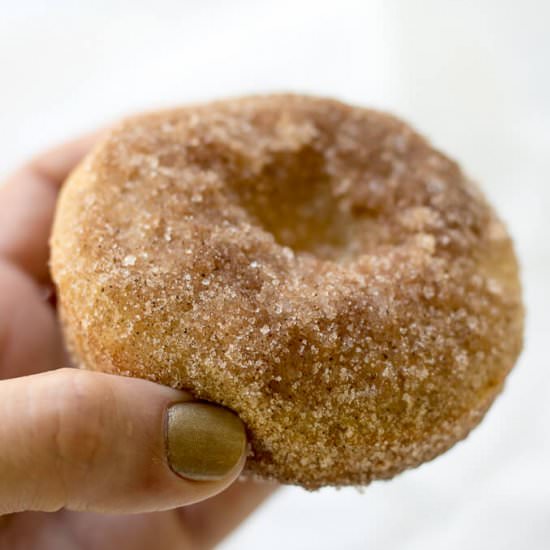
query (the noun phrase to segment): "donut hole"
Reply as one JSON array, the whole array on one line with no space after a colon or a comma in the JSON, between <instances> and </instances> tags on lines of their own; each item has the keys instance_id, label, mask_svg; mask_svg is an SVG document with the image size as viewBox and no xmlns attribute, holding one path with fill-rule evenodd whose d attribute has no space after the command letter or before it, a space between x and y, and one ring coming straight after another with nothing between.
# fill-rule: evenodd
<instances>
[{"instance_id":1,"label":"donut hole","mask_svg":"<svg viewBox=\"0 0 550 550\"><path fill-rule=\"evenodd\" d=\"M311 148L303 148L298 151L276 153L256 177L238 182L237 196L240 203L255 224L271 234L280 245L291 248L295 253L309 253L320 259L338 260L348 255L355 241L354 216L335 194L333 180L326 172L323 156Z\"/></svg>"}]
</instances>

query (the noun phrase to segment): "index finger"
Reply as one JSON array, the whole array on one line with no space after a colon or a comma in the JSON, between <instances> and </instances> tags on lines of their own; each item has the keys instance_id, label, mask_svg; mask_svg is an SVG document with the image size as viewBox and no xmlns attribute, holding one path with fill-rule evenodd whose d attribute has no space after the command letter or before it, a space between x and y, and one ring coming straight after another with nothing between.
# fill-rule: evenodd
<instances>
[{"instance_id":1,"label":"index finger","mask_svg":"<svg viewBox=\"0 0 550 550\"><path fill-rule=\"evenodd\" d=\"M49 255L48 240L54 214L58 191L61 185L70 172L87 152L98 138L99 134L94 133L55 148L39 156L15 172L0 188L0 259L4 259L23 270L39 282L46 281L48 277L48 259Z\"/></svg>"}]
</instances>

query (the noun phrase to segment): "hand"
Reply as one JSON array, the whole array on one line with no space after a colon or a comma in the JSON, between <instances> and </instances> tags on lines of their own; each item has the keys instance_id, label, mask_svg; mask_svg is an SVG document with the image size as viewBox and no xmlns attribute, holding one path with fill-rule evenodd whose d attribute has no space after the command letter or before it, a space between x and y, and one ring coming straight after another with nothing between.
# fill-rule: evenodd
<instances>
[{"instance_id":1,"label":"hand","mask_svg":"<svg viewBox=\"0 0 550 550\"><path fill-rule=\"evenodd\" d=\"M146 381L60 367L68 364L53 300L49 300L48 241L59 185L95 140L87 137L39 157L13 175L0 190L0 549L51 550L80 549L143 549L202 548L212 546L236 526L273 490L272 486L235 481L244 465L245 435L239 420L225 410L203 405L199 421L189 422L189 394ZM208 456L195 457L185 438L196 425L212 451ZM205 481L196 481L197 467L209 478ZM222 453L222 468L215 468Z\"/></svg>"}]
</instances>

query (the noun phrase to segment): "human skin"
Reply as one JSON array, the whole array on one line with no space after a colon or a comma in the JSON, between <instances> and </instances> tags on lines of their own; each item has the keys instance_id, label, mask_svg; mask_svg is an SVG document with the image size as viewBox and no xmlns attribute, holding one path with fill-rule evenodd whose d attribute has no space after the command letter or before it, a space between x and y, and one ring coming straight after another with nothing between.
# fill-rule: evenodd
<instances>
[{"instance_id":1,"label":"human skin","mask_svg":"<svg viewBox=\"0 0 550 550\"><path fill-rule=\"evenodd\" d=\"M36 548L61 550L86 547L92 549L208 548L214 545L231 531L273 491L274 485L236 481L244 464L244 454L236 466L221 479L210 481L193 481L176 475L164 461L163 417L169 404L191 400L188 394L146 381L66 368L69 364L62 340L51 289L48 267L48 240L59 186L96 139L95 135L80 139L39 156L15 172L0 188L0 415L0 549Z\"/></svg>"}]
</instances>

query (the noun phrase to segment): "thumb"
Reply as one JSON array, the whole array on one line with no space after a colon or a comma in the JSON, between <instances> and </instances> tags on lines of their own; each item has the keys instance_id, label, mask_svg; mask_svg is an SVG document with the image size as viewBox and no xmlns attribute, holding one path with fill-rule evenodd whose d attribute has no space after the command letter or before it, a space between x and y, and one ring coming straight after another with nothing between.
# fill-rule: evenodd
<instances>
[{"instance_id":1,"label":"thumb","mask_svg":"<svg viewBox=\"0 0 550 550\"><path fill-rule=\"evenodd\" d=\"M31 510L52 511L62 508L123 513L155 511L193 503L212 496L226 488L240 474L245 460L246 438L243 424L236 415L218 406L191 401L189 394L142 380L73 369L59 370L0 382L0 514Z\"/></svg>"}]
</instances>

